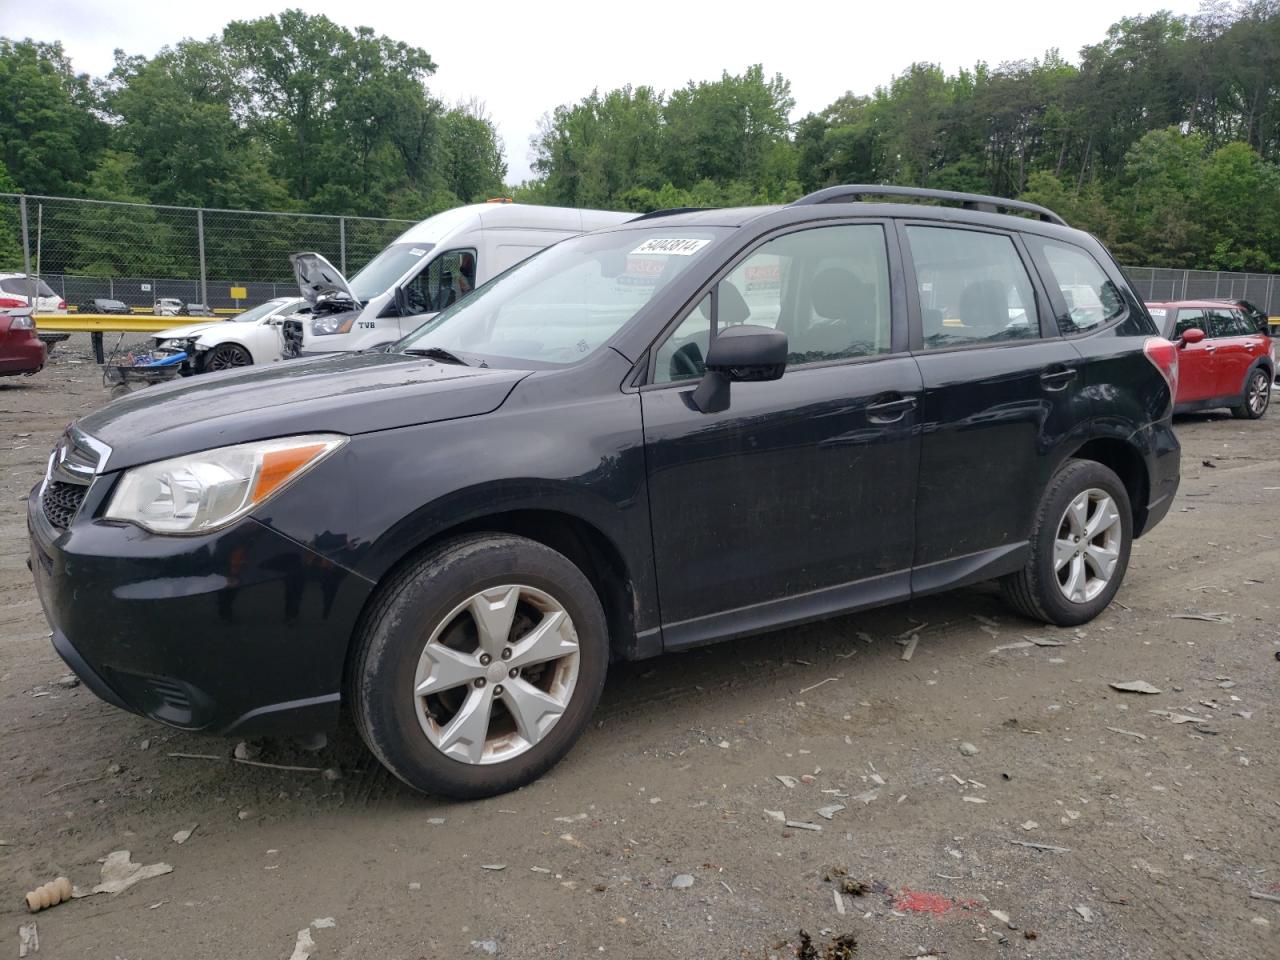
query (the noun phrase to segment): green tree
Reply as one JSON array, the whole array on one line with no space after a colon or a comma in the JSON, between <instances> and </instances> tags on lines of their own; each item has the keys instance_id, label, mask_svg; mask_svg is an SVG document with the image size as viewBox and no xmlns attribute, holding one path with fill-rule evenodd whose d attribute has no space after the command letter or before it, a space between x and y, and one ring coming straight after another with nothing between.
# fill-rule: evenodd
<instances>
[{"instance_id":1,"label":"green tree","mask_svg":"<svg viewBox=\"0 0 1280 960\"><path fill-rule=\"evenodd\" d=\"M105 140L106 127L93 112L97 104L88 76L75 73L60 44L0 38L0 160L21 190L31 194L76 195Z\"/></svg>"}]
</instances>

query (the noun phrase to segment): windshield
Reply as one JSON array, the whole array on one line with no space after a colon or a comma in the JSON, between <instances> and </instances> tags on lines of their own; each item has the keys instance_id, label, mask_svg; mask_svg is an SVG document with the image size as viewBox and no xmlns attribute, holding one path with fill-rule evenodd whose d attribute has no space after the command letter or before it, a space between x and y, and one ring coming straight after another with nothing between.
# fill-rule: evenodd
<instances>
[{"instance_id":1,"label":"windshield","mask_svg":"<svg viewBox=\"0 0 1280 960\"><path fill-rule=\"evenodd\" d=\"M676 277L705 258L715 242L729 232L724 228L653 227L648 229L589 234L563 241L478 288L475 292L408 335L394 349L401 351L444 350L472 363L475 357L499 365L527 368L555 367L578 362L597 350Z\"/></svg>"},{"instance_id":2,"label":"windshield","mask_svg":"<svg viewBox=\"0 0 1280 960\"><path fill-rule=\"evenodd\" d=\"M429 243L401 243L391 245L382 251L350 279L349 286L356 298L363 302L387 291L403 276L418 263L422 262L423 258L434 246Z\"/></svg>"},{"instance_id":3,"label":"windshield","mask_svg":"<svg viewBox=\"0 0 1280 960\"><path fill-rule=\"evenodd\" d=\"M248 309L233 318L235 322L252 322L261 319L274 311L281 304L277 301L270 301Z\"/></svg>"}]
</instances>

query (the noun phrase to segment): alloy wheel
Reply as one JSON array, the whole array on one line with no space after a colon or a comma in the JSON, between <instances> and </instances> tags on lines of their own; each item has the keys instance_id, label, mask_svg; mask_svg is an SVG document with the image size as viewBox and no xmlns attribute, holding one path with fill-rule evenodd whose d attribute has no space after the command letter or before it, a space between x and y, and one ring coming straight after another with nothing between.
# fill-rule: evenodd
<instances>
[{"instance_id":1,"label":"alloy wheel","mask_svg":"<svg viewBox=\"0 0 1280 960\"><path fill-rule=\"evenodd\" d=\"M435 626L422 651L413 682L412 694L419 723L428 740L444 755L467 764L496 764L517 757L544 739L568 708L576 687L580 661L578 637L571 617L560 602L542 590L526 585L505 585L484 589L459 604Z\"/></svg>"},{"instance_id":2,"label":"alloy wheel","mask_svg":"<svg viewBox=\"0 0 1280 960\"><path fill-rule=\"evenodd\" d=\"M1123 533L1120 514L1111 496L1104 490L1092 488L1079 493L1070 503L1060 521L1054 546L1054 568L1059 588L1064 596L1073 603L1088 603L1108 586L1120 557Z\"/></svg>"},{"instance_id":3,"label":"alloy wheel","mask_svg":"<svg viewBox=\"0 0 1280 960\"><path fill-rule=\"evenodd\" d=\"M247 352L233 345L216 348L208 358L208 369L214 371L230 369L248 365L252 362Z\"/></svg>"},{"instance_id":4,"label":"alloy wheel","mask_svg":"<svg viewBox=\"0 0 1280 960\"><path fill-rule=\"evenodd\" d=\"M1270 398L1270 385L1268 376L1262 371L1256 371L1250 379L1247 402L1251 411L1255 417L1259 417L1266 411Z\"/></svg>"}]
</instances>

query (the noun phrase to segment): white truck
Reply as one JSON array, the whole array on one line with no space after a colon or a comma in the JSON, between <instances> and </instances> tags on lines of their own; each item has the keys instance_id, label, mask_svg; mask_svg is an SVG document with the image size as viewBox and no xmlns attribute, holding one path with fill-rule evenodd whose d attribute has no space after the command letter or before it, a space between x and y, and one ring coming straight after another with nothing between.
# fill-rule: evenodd
<instances>
[{"instance_id":1,"label":"white truck","mask_svg":"<svg viewBox=\"0 0 1280 960\"><path fill-rule=\"evenodd\" d=\"M284 322L286 356L309 355L368 349L394 342L499 273L563 239L632 220L637 214L492 202L459 207L436 215L408 229L348 281L322 254L301 252L290 257L302 295L310 302L310 311Z\"/></svg>"}]
</instances>

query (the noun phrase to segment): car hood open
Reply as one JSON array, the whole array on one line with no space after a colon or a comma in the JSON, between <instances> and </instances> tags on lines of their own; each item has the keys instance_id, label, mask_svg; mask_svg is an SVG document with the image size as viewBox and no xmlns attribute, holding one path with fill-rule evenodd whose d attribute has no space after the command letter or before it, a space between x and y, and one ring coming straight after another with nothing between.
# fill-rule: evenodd
<instances>
[{"instance_id":1,"label":"car hood open","mask_svg":"<svg viewBox=\"0 0 1280 960\"><path fill-rule=\"evenodd\" d=\"M372 352L318 357L184 378L130 393L77 422L80 430L112 447L105 469L111 470L221 446L295 434L332 432L350 435L484 414L497 409L528 371L459 366L398 354Z\"/></svg>"},{"instance_id":2,"label":"car hood open","mask_svg":"<svg viewBox=\"0 0 1280 960\"><path fill-rule=\"evenodd\" d=\"M356 304L357 300L346 279L323 255L313 252L302 252L289 255L301 295L314 306L324 300L342 300Z\"/></svg>"}]
</instances>

